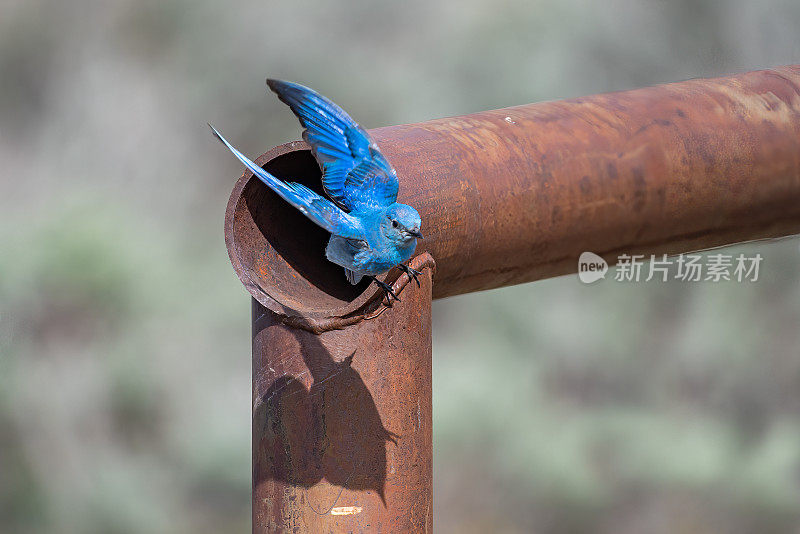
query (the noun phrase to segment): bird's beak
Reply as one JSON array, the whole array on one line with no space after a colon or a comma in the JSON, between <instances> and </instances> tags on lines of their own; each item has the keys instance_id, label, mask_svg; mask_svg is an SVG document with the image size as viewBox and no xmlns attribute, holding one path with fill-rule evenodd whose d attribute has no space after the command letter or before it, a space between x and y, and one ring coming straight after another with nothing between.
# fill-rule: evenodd
<instances>
[{"instance_id":1,"label":"bird's beak","mask_svg":"<svg viewBox=\"0 0 800 534\"><path fill-rule=\"evenodd\" d=\"M423 239L423 237L422 233L418 230L416 231L409 231L408 234L418 239Z\"/></svg>"}]
</instances>

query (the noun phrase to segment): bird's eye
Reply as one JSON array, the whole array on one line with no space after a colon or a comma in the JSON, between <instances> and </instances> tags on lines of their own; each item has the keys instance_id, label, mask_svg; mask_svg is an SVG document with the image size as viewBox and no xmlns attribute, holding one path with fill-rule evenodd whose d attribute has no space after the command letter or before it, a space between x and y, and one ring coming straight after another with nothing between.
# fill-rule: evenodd
<instances>
[{"instance_id":1,"label":"bird's eye","mask_svg":"<svg viewBox=\"0 0 800 534\"><path fill-rule=\"evenodd\" d=\"M395 228L399 227L398 226L398 222L396 220L392 220L392 226Z\"/></svg>"}]
</instances>

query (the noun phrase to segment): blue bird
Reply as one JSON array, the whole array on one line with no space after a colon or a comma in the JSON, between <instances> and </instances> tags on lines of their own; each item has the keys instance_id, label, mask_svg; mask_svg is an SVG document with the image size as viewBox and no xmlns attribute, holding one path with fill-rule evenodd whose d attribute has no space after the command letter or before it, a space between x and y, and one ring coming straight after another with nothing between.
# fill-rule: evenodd
<instances>
[{"instance_id":1,"label":"blue bird","mask_svg":"<svg viewBox=\"0 0 800 534\"><path fill-rule=\"evenodd\" d=\"M214 127L209 125L216 136L239 160L277 194L331 234L326 250L328 260L343 267L348 281L354 285L367 276L382 289L390 306L392 298L401 301L389 285L375 277L397 266L419 285L418 272L404 264L414 253L418 239L422 239L420 215L413 207L396 202L399 186L396 173L369 135L345 112L331 101L309 88L290 82L268 79L267 84L294 113L304 128L303 136L322 169L322 185L330 200L321 196L299 183L283 181L261 168L226 141Z\"/></svg>"}]
</instances>

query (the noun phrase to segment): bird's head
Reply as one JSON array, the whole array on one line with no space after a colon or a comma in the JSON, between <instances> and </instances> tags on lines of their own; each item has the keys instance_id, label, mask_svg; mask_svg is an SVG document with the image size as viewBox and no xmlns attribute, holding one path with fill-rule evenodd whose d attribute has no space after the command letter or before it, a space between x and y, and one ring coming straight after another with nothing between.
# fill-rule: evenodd
<instances>
[{"instance_id":1,"label":"bird's head","mask_svg":"<svg viewBox=\"0 0 800 534\"><path fill-rule=\"evenodd\" d=\"M413 239L422 238L420 230L421 224L421 219L419 214L413 207L403 204L395 203L386 210L386 217L382 224L384 235L389 239L398 243L406 243Z\"/></svg>"}]
</instances>

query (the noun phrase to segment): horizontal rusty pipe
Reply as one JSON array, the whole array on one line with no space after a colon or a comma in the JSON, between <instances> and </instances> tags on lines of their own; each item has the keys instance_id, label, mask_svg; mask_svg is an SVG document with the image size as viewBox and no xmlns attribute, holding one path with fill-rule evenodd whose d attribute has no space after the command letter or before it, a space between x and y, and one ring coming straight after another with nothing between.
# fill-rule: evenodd
<instances>
[{"instance_id":1,"label":"horizontal rusty pipe","mask_svg":"<svg viewBox=\"0 0 800 534\"><path fill-rule=\"evenodd\" d=\"M575 272L580 252L592 251L613 262L620 253L676 253L754 239L782 236L800 232L800 65L715 79L688 81L649 88L511 108L405 126L378 129L371 132L402 178L403 199L420 208L427 233L425 246L437 262L434 298L505 286Z\"/></svg>"},{"instance_id":2,"label":"horizontal rusty pipe","mask_svg":"<svg viewBox=\"0 0 800 534\"><path fill-rule=\"evenodd\" d=\"M620 253L676 253L755 239L800 233L800 65L712 79L702 79L563 101L533 104L420 123L374 129L370 133L400 175L400 200L416 206L422 215L425 238L419 249L429 251L437 263L434 299L575 272L580 252L592 251L613 262ZM246 175L235 190L227 223L229 247L239 238L243 247L230 250L236 270L258 300L287 313L322 317L341 316L358 300L361 305L375 293L375 287L348 288L338 268L320 260L325 232L316 232L310 258L298 259L305 251L290 250L280 231L253 220L254 201L272 195ZM304 143L298 142L276 148L258 161L281 175L319 186L319 170ZM265 256L275 255L298 268L279 272L264 271ZM314 233L298 214L292 224Z\"/></svg>"}]
</instances>

